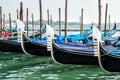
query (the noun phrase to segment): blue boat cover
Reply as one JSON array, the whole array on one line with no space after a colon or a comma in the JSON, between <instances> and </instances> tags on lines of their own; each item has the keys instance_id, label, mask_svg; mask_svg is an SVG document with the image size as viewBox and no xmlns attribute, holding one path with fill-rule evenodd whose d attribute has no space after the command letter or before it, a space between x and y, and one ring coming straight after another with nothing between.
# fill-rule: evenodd
<instances>
[{"instance_id":1,"label":"blue boat cover","mask_svg":"<svg viewBox=\"0 0 120 80\"><path fill-rule=\"evenodd\" d=\"M119 37L106 37L102 36L102 40L107 41L117 41Z\"/></svg>"},{"instance_id":2,"label":"blue boat cover","mask_svg":"<svg viewBox=\"0 0 120 80\"><path fill-rule=\"evenodd\" d=\"M8 40L14 42L20 42L16 39L12 39L14 40Z\"/></svg>"},{"instance_id":3,"label":"blue boat cover","mask_svg":"<svg viewBox=\"0 0 120 80\"><path fill-rule=\"evenodd\" d=\"M82 40L86 39L82 36L83 35L77 34L73 35L68 35L67 38L72 41Z\"/></svg>"},{"instance_id":4,"label":"blue boat cover","mask_svg":"<svg viewBox=\"0 0 120 80\"><path fill-rule=\"evenodd\" d=\"M88 35L92 34L92 29L93 27L91 25L90 29L86 30L82 33L84 37L85 36L90 36Z\"/></svg>"},{"instance_id":5,"label":"blue boat cover","mask_svg":"<svg viewBox=\"0 0 120 80\"><path fill-rule=\"evenodd\" d=\"M116 50L118 51L114 51L108 52L111 54L115 54L120 55L120 50Z\"/></svg>"},{"instance_id":6,"label":"blue boat cover","mask_svg":"<svg viewBox=\"0 0 120 80\"><path fill-rule=\"evenodd\" d=\"M109 36L111 34L115 33L117 31L115 30L110 30L106 32L106 35Z\"/></svg>"},{"instance_id":7,"label":"blue boat cover","mask_svg":"<svg viewBox=\"0 0 120 80\"><path fill-rule=\"evenodd\" d=\"M14 32L17 32L17 27L15 27L11 30Z\"/></svg>"},{"instance_id":8,"label":"blue boat cover","mask_svg":"<svg viewBox=\"0 0 120 80\"><path fill-rule=\"evenodd\" d=\"M74 34L76 35L69 35L67 36L67 40L71 41L75 41L84 40L86 38L84 37L83 36L79 34ZM64 42L64 35L55 35L55 39L56 38L58 42Z\"/></svg>"},{"instance_id":9,"label":"blue boat cover","mask_svg":"<svg viewBox=\"0 0 120 80\"><path fill-rule=\"evenodd\" d=\"M116 41L113 46L116 47L120 47L120 41Z\"/></svg>"},{"instance_id":10,"label":"blue boat cover","mask_svg":"<svg viewBox=\"0 0 120 80\"><path fill-rule=\"evenodd\" d=\"M64 49L69 50L75 51L86 52L94 52L94 49L90 47L85 46L85 45L79 42L76 43L74 42L67 43L69 42L65 43L56 43L60 48L66 50Z\"/></svg>"},{"instance_id":11,"label":"blue boat cover","mask_svg":"<svg viewBox=\"0 0 120 80\"><path fill-rule=\"evenodd\" d=\"M109 54L115 54L120 55L120 50L118 50L118 49L114 47L109 45L105 45L104 48Z\"/></svg>"}]
</instances>

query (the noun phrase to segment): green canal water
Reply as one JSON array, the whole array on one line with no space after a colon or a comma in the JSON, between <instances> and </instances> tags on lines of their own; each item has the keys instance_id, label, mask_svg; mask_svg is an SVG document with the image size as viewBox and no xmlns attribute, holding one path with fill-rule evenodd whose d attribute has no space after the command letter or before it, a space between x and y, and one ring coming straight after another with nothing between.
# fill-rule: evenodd
<instances>
[{"instance_id":1,"label":"green canal water","mask_svg":"<svg viewBox=\"0 0 120 80\"><path fill-rule=\"evenodd\" d=\"M110 73L102 71L98 65L68 65L58 64L53 61L51 57L45 57L37 56L33 56L22 53L6 53L0 52L0 80L120 80L120 73Z\"/></svg>"}]
</instances>

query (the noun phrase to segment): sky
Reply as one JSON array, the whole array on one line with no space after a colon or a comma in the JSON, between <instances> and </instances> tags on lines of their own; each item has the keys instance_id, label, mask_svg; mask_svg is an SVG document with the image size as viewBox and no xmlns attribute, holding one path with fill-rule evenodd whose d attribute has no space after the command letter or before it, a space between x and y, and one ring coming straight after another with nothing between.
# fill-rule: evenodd
<instances>
[{"instance_id":1,"label":"sky","mask_svg":"<svg viewBox=\"0 0 120 80\"><path fill-rule=\"evenodd\" d=\"M79 17L81 14L81 10L83 7L84 11L84 18L83 22L86 23L91 23L93 21L94 23L98 23L98 0L68 0L68 21L71 22L79 22ZM32 12L34 14L34 18L35 20L39 20L39 0L0 0L0 5L2 8L2 13L5 13L6 17L7 20L8 18L8 14L11 13L12 19L12 20L16 20L16 11L17 9L20 10L20 2L23 2L24 14L24 20L26 20L26 8L29 8L29 20L31 20L31 16ZM63 22L64 21L65 13L65 0L42 0L43 20L47 20L47 10L48 8L51 15L52 15L53 21L58 21L59 19L58 8L61 8L62 18ZM102 2L102 23L104 23L105 18L104 13L105 15L105 7L107 2L108 4L108 14L112 15L111 16L111 23L115 22L113 21L120 22L120 9L119 11L120 5L120 0L101 0Z\"/></svg>"}]
</instances>

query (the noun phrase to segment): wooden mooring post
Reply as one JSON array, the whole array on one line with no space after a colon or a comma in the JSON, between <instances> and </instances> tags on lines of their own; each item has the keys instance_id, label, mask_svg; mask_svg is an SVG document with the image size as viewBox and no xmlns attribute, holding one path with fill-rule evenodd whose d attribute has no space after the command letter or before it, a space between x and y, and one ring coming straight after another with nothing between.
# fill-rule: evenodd
<instances>
[{"instance_id":1,"label":"wooden mooring post","mask_svg":"<svg viewBox=\"0 0 120 80\"><path fill-rule=\"evenodd\" d=\"M33 37L35 37L34 32L34 16L32 12L32 25Z\"/></svg>"},{"instance_id":2,"label":"wooden mooring post","mask_svg":"<svg viewBox=\"0 0 120 80\"><path fill-rule=\"evenodd\" d=\"M92 20L92 28L94 24Z\"/></svg>"},{"instance_id":3,"label":"wooden mooring post","mask_svg":"<svg viewBox=\"0 0 120 80\"><path fill-rule=\"evenodd\" d=\"M49 9L47 9L47 15L48 21L48 25L50 25L49 14Z\"/></svg>"},{"instance_id":4,"label":"wooden mooring post","mask_svg":"<svg viewBox=\"0 0 120 80\"><path fill-rule=\"evenodd\" d=\"M43 24L42 15L42 0L39 0L39 4L40 14L40 40L42 40L42 28Z\"/></svg>"},{"instance_id":5,"label":"wooden mooring post","mask_svg":"<svg viewBox=\"0 0 120 80\"><path fill-rule=\"evenodd\" d=\"M67 17L68 11L67 13L68 9L68 0L65 0L65 41L67 44Z\"/></svg>"},{"instance_id":6,"label":"wooden mooring post","mask_svg":"<svg viewBox=\"0 0 120 80\"><path fill-rule=\"evenodd\" d=\"M0 5L0 37L2 37L2 7Z\"/></svg>"},{"instance_id":7,"label":"wooden mooring post","mask_svg":"<svg viewBox=\"0 0 120 80\"><path fill-rule=\"evenodd\" d=\"M23 21L23 4L24 3L20 2L20 20Z\"/></svg>"},{"instance_id":8,"label":"wooden mooring post","mask_svg":"<svg viewBox=\"0 0 120 80\"><path fill-rule=\"evenodd\" d=\"M83 28L83 7L81 10L81 18L80 16L81 20L80 19L81 22L81 30L80 31L82 36Z\"/></svg>"},{"instance_id":9,"label":"wooden mooring post","mask_svg":"<svg viewBox=\"0 0 120 80\"><path fill-rule=\"evenodd\" d=\"M51 28L53 26L52 21L52 15L50 15L50 22Z\"/></svg>"},{"instance_id":10,"label":"wooden mooring post","mask_svg":"<svg viewBox=\"0 0 120 80\"><path fill-rule=\"evenodd\" d=\"M28 12L28 7L26 10L26 24L27 32L27 36L29 36L29 32L28 21L28 17L29 13Z\"/></svg>"},{"instance_id":11,"label":"wooden mooring post","mask_svg":"<svg viewBox=\"0 0 120 80\"><path fill-rule=\"evenodd\" d=\"M61 8L59 8L59 35L61 35Z\"/></svg>"},{"instance_id":12,"label":"wooden mooring post","mask_svg":"<svg viewBox=\"0 0 120 80\"><path fill-rule=\"evenodd\" d=\"M98 27L100 31L101 29L101 0L98 0Z\"/></svg>"},{"instance_id":13,"label":"wooden mooring post","mask_svg":"<svg viewBox=\"0 0 120 80\"><path fill-rule=\"evenodd\" d=\"M110 23L110 14L109 16L109 31L111 26Z\"/></svg>"},{"instance_id":14,"label":"wooden mooring post","mask_svg":"<svg viewBox=\"0 0 120 80\"><path fill-rule=\"evenodd\" d=\"M104 36L106 36L106 32L107 22L107 16L108 4L106 2L106 6L105 15L105 26L104 31L105 29L104 33Z\"/></svg>"},{"instance_id":15,"label":"wooden mooring post","mask_svg":"<svg viewBox=\"0 0 120 80\"><path fill-rule=\"evenodd\" d=\"M7 31L6 30L6 23L5 18L5 14L3 14L3 30Z\"/></svg>"},{"instance_id":16,"label":"wooden mooring post","mask_svg":"<svg viewBox=\"0 0 120 80\"><path fill-rule=\"evenodd\" d=\"M18 8L16 11L17 15L17 19L19 19L19 17Z\"/></svg>"},{"instance_id":17,"label":"wooden mooring post","mask_svg":"<svg viewBox=\"0 0 120 80\"><path fill-rule=\"evenodd\" d=\"M12 33L12 29L11 18L11 13L9 13L9 23L10 29L10 33Z\"/></svg>"}]
</instances>

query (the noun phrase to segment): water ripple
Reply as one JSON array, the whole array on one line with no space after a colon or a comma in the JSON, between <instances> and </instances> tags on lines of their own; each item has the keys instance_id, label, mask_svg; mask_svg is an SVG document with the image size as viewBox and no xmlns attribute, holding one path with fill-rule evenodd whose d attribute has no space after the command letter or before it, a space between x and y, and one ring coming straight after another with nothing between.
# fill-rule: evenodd
<instances>
[{"instance_id":1,"label":"water ripple","mask_svg":"<svg viewBox=\"0 0 120 80\"><path fill-rule=\"evenodd\" d=\"M86 74L80 74L80 76L86 76Z\"/></svg>"},{"instance_id":2,"label":"water ripple","mask_svg":"<svg viewBox=\"0 0 120 80\"><path fill-rule=\"evenodd\" d=\"M59 79L57 74L42 74L41 76L46 78L47 79L55 79L55 80Z\"/></svg>"}]
</instances>

